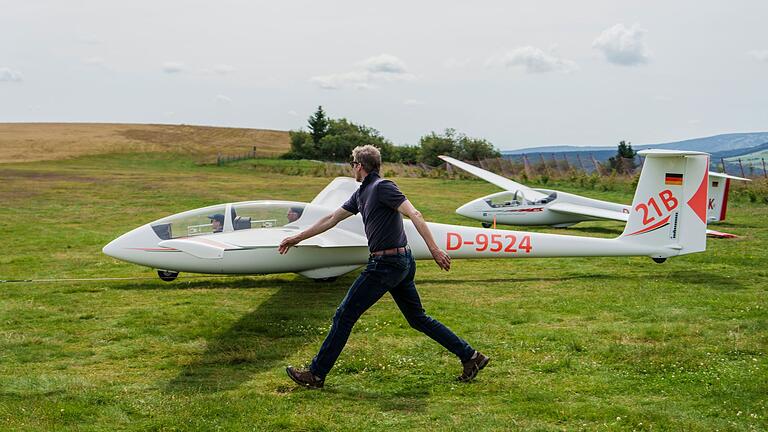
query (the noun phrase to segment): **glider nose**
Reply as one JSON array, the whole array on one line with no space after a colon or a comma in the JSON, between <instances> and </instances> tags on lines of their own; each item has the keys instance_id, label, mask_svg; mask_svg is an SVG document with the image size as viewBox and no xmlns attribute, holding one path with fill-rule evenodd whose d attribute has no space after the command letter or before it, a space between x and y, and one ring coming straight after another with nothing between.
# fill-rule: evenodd
<instances>
[{"instance_id":1,"label":"glider nose","mask_svg":"<svg viewBox=\"0 0 768 432\"><path fill-rule=\"evenodd\" d=\"M473 213L475 213L474 209L475 205L475 201L473 201L463 205L456 209L456 213L463 216L468 217L473 217Z\"/></svg>"},{"instance_id":2,"label":"glider nose","mask_svg":"<svg viewBox=\"0 0 768 432\"><path fill-rule=\"evenodd\" d=\"M133 258L139 253L148 248L154 248L161 239L155 234L150 225L144 225L120 236L103 247L102 252L107 255L124 261L133 262Z\"/></svg>"},{"instance_id":3,"label":"glider nose","mask_svg":"<svg viewBox=\"0 0 768 432\"><path fill-rule=\"evenodd\" d=\"M107 255L115 258L119 258L117 255L120 248L118 245L119 243L119 238L112 241L106 245L102 248L102 252Z\"/></svg>"}]
</instances>

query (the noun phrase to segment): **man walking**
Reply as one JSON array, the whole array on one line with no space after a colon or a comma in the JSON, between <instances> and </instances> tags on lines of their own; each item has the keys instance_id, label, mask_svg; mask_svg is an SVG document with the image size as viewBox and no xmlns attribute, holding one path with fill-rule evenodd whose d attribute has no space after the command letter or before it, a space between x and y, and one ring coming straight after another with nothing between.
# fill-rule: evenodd
<instances>
[{"instance_id":1,"label":"man walking","mask_svg":"<svg viewBox=\"0 0 768 432\"><path fill-rule=\"evenodd\" d=\"M381 154L374 145L358 146L353 151L351 165L357 181L362 181L362 185L343 206L299 234L284 239L279 246L279 252L283 254L300 242L330 229L343 220L357 213L361 213L371 254L367 266L352 285L334 314L332 326L319 351L308 369L300 369L289 366L286 371L291 379L304 386L317 389L323 387L325 378L340 354L347 341L352 328L361 315L381 298L385 293L389 292L410 325L428 336L456 355L462 362L463 370L458 379L462 381L470 381L487 365L489 358L477 351L440 322L426 315L414 282L415 266L403 227L402 215L409 217L429 248L435 261L440 268L446 271L450 269L451 260L447 253L438 247L422 215L407 199L393 182L380 178Z\"/></svg>"}]
</instances>

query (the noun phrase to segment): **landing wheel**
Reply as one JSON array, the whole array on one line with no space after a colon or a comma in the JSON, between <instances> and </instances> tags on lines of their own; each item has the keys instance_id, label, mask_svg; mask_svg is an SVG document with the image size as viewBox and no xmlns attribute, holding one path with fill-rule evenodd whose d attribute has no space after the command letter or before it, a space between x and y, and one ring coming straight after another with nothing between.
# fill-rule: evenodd
<instances>
[{"instance_id":1,"label":"landing wheel","mask_svg":"<svg viewBox=\"0 0 768 432\"><path fill-rule=\"evenodd\" d=\"M492 226L492 224L490 223L484 222L480 224L485 228L491 228Z\"/></svg>"},{"instance_id":2,"label":"landing wheel","mask_svg":"<svg viewBox=\"0 0 768 432\"><path fill-rule=\"evenodd\" d=\"M653 261L659 264L663 263L668 259L666 258L652 258Z\"/></svg>"},{"instance_id":3,"label":"landing wheel","mask_svg":"<svg viewBox=\"0 0 768 432\"><path fill-rule=\"evenodd\" d=\"M172 271L166 270L158 270L157 272L160 279L166 282L170 282L175 280L178 276L179 272Z\"/></svg>"},{"instance_id":4,"label":"landing wheel","mask_svg":"<svg viewBox=\"0 0 768 432\"><path fill-rule=\"evenodd\" d=\"M331 283L336 281L337 279L337 277L326 277L328 278L324 278L312 279L317 283Z\"/></svg>"}]
</instances>

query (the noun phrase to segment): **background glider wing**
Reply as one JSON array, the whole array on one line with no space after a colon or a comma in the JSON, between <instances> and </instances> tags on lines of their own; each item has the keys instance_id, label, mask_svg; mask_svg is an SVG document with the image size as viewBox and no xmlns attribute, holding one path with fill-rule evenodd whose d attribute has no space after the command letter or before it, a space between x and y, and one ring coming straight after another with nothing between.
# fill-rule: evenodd
<instances>
[{"instance_id":1,"label":"background glider wing","mask_svg":"<svg viewBox=\"0 0 768 432\"><path fill-rule=\"evenodd\" d=\"M751 179L734 176L728 174L709 171L709 176L712 177L717 177L735 180L747 181L751 181Z\"/></svg>"},{"instance_id":2,"label":"background glider wing","mask_svg":"<svg viewBox=\"0 0 768 432\"><path fill-rule=\"evenodd\" d=\"M547 207L549 210L562 213L593 217L603 219L607 219L625 222L627 222L630 214L592 207L569 203L558 203L556 202Z\"/></svg>"},{"instance_id":3,"label":"background glider wing","mask_svg":"<svg viewBox=\"0 0 768 432\"><path fill-rule=\"evenodd\" d=\"M521 190L525 198L531 201L537 201L545 199L549 196L534 190L524 185L483 169L447 156L439 156L439 158L453 165L503 189L513 192Z\"/></svg>"}]
</instances>

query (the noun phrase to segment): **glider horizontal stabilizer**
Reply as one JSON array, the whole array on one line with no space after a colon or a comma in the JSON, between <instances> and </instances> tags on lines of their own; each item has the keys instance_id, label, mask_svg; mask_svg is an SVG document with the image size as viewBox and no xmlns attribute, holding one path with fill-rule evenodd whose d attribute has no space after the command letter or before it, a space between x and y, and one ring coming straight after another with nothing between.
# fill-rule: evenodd
<instances>
[{"instance_id":1,"label":"glider horizontal stabilizer","mask_svg":"<svg viewBox=\"0 0 768 432\"><path fill-rule=\"evenodd\" d=\"M547 207L550 210L555 212L592 217L602 219L607 219L625 222L630 218L628 213L619 212L587 206L569 203L560 203L556 202Z\"/></svg>"}]
</instances>

